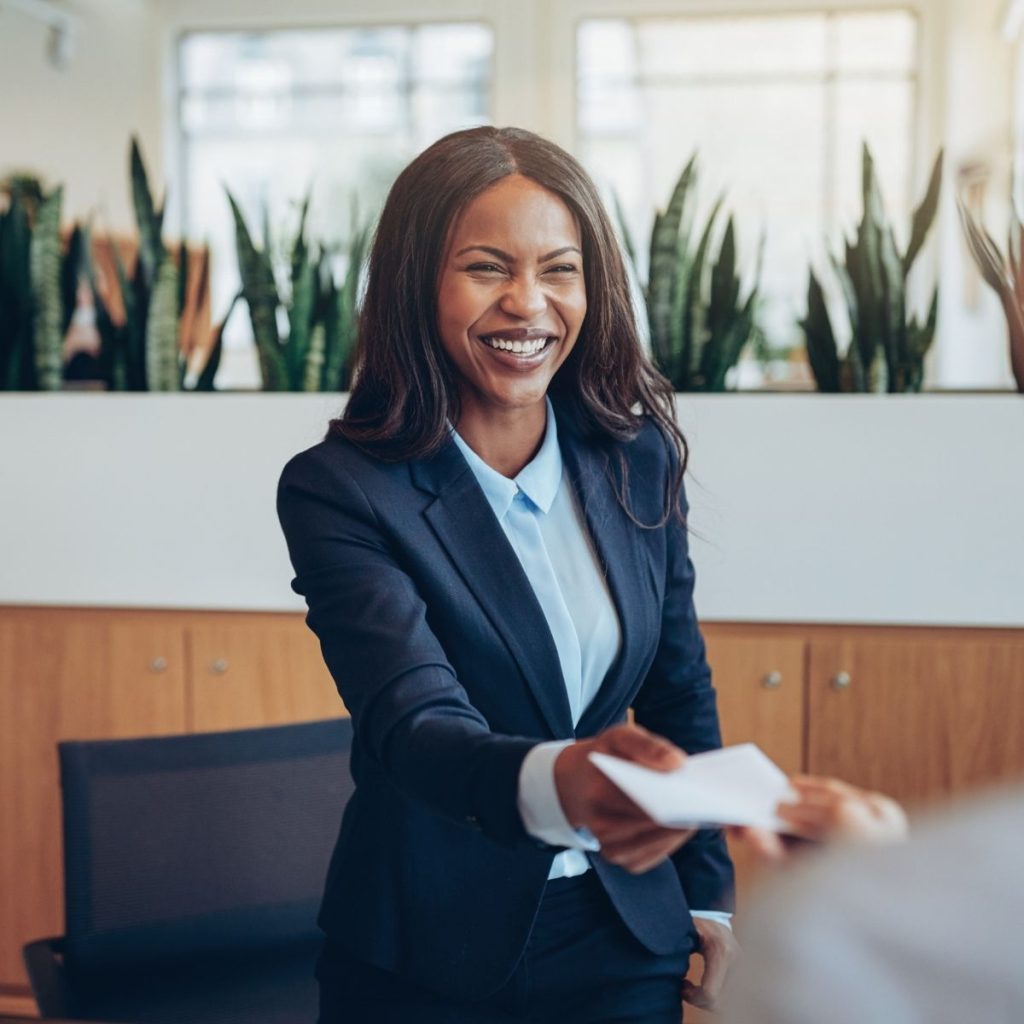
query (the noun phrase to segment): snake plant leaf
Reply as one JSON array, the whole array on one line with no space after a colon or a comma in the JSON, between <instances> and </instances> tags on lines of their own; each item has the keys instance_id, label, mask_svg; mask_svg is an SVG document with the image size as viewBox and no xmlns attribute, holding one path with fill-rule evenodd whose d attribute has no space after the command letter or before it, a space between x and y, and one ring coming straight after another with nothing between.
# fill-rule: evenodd
<instances>
[{"instance_id":1,"label":"snake plant leaf","mask_svg":"<svg viewBox=\"0 0 1024 1024\"><path fill-rule=\"evenodd\" d=\"M145 331L146 357L145 361L147 386L150 391L167 392L180 390L180 379L178 337L178 269L172 260L163 260L159 265L150 300Z\"/></svg>"},{"instance_id":2,"label":"snake plant leaf","mask_svg":"<svg viewBox=\"0 0 1024 1024\"><path fill-rule=\"evenodd\" d=\"M840 373L840 391L862 393L868 391L868 377L866 364L862 355L860 346L851 344L842 363Z\"/></svg>"},{"instance_id":3,"label":"snake plant leaf","mask_svg":"<svg viewBox=\"0 0 1024 1024\"><path fill-rule=\"evenodd\" d=\"M190 254L186 240L182 239L179 244L178 259L178 314L180 318L185 309L188 296L188 289L190 269Z\"/></svg>"},{"instance_id":4,"label":"snake plant leaf","mask_svg":"<svg viewBox=\"0 0 1024 1024\"><path fill-rule=\"evenodd\" d=\"M60 222L63 194L63 188L58 188L43 200L38 209L30 247L30 264L33 317L33 342L37 387L41 390L60 390L63 376L62 346L63 342L63 312L61 292L61 259Z\"/></svg>"},{"instance_id":5,"label":"snake plant leaf","mask_svg":"<svg viewBox=\"0 0 1024 1024\"><path fill-rule=\"evenodd\" d=\"M708 332L708 308L702 300L707 261L713 235L725 198L720 196L714 204L703 229L685 284L685 304L683 310L684 328L681 348L675 363L676 386L684 390L704 390L706 382L700 373L701 359L704 346L709 343Z\"/></svg>"},{"instance_id":6,"label":"snake plant leaf","mask_svg":"<svg viewBox=\"0 0 1024 1024\"><path fill-rule=\"evenodd\" d=\"M923 383L923 362L933 342L937 325L938 303L938 290L936 287L933 292L927 316L924 324L918 323L916 318L912 319L908 327L908 349L911 356L907 363L911 368L906 383L908 390L920 391Z\"/></svg>"},{"instance_id":7,"label":"snake plant leaf","mask_svg":"<svg viewBox=\"0 0 1024 1024\"><path fill-rule=\"evenodd\" d=\"M801 325L805 335L808 358L820 391L825 392L840 392L841 387L838 351L822 287L812 269L809 274L807 314ZM851 344L851 349L857 348Z\"/></svg>"},{"instance_id":8,"label":"snake plant leaf","mask_svg":"<svg viewBox=\"0 0 1024 1024\"><path fill-rule=\"evenodd\" d=\"M214 329L209 354L205 364L196 381L194 391L209 392L215 390L214 383L215 377L218 370L222 352L223 338L226 325L237 303L242 297L241 293L236 293L220 323Z\"/></svg>"},{"instance_id":9,"label":"snake plant leaf","mask_svg":"<svg viewBox=\"0 0 1024 1024\"><path fill-rule=\"evenodd\" d=\"M237 249L243 296L249 308L252 327L263 379L263 389L269 391L287 391L288 383L287 369L277 326L277 312L280 302L269 256L256 250L241 211L229 190L227 193L235 224Z\"/></svg>"},{"instance_id":10,"label":"snake plant leaf","mask_svg":"<svg viewBox=\"0 0 1024 1024\"><path fill-rule=\"evenodd\" d=\"M911 235L906 252L902 260L904 275L909 273L923 245L937 212L941 187L944 150L940 149L933 165L926 193L922 201L913 213Z\"/></svg>"},{"instance_id":11,"label":"snake plant leaf","mask_svg":"<svg viewBox=\"0 0 1024 1024\"><path fill-rule=\"evenodd\" d=\"M84 245L85 232L82 225L75 223L69 237L66 251L61 262L60 287L63 313L61 334L66 337L77 304L78 286L84 275L84 264L85 258Z\"/></svg>"},{"instance_id":12,"label":"snake plant leaf","mask_svg":"<svg viewBox=\"0 0 1024 1024\"><path fill-rule=\"evenodd\" d=\"M1017 296L1018 305L1024 302L1024 226L1018 218L1015 211L1013 236L1016 241L1017 261L1014 276L1014 291Z\"/></svg>"},{"instance_id":13,"label":"snake plant leaf","mask_svg":"<svg viewBox=\"0 0 1024 1024\"><path fill-rule=\"evenodd\" d=\"M883 346L878 345L875 349L870 363L867 370L867 389L870 393L883 394L889 392L889 367Z\"/></svg>"},{"instance_id":14,"label":"snake plant leaf","mask_svg":"<svg viewBox=\"0 0 1024 1024\"><path fill-rule=\"evenodd\" d=\"M859 311L856 291L850 274L849 263L845 264L841 263L834 255L830 254L830 264L836 279L839 283L845 303L853 337L857 337L859 330Z\"/></svg>"},{"instance_id":15,"label":"snake plant leaf","mask_svg":"<svg viewBox=\"0 0 1024 1024\"><path fill-rule=\"evenodd\" d=\"M738 299L740 284L736 271L736 252L734 219L729 216L718 259L712 267L711 282L711 299L712 321L717 323L720 316L734 309Z\"/></svg>"},{"instance_id":16,"label":"snake plant leaf","mask_svg":"<svg viewBox=\"0 0 1024 1024\"><path fill-rule=\"evenodd\" d=\"M308 392L320 391L322 387L322 378L325 361L326 335L324 322L318 322L312 326L304 369L304 377L301 383L301 390Z\"/></svg>"},{"instance_id":17,"label":"snake plant leaf","mask_svg":"<svg viewBox=\"0 0 1024 1024\"><path fill-rule=\"evenodd\" d=\"M161 237L163 211L156 211L145 165L137 137L133 136L131 141L130 170L133 203L139 236L139 259L143 268L145 283L148 289L153 286L159 265L163 260L165 253Z\"/></svg>"},{"instance_id":18,"label":"snake plant leaf","mask_svg":"<svg viewBox=\"0 0 1024 1024\"><path fill-rule=\"evenodd\" d=\"M680 245L680 230L685 220L689 219L689 207L692 201L692 187L696 172L696 154L694 154L685 167L675 185L666 210L656 215L651 237L647 295L647 302L653 349L656 358L663 366L671 361L671 353L666 350L671 328L672 303Z\"/></svg>"},{"instance_id":19,"label":"snake plant leaf","mask_svg":"<svg viewBox=\"0 0 1024 1024\"><path fill-rule=\"evenodd\" d=\"M293 263L292 292L291 303L288 309L289 337L285 348L288 367L290 389L295 390L309 390L306 386L310 373L307 363L311 348L317 281L317 267L311 259L308 249L303 246L300 254ZM319 361L318 365L322 365L323 349L314 357Z\"/></svg>"},{"instance_id":20,"label":"snake plant leaf","mask_svg":"<svg viewBox=\"0 0 1024 1024\"><path fill-rule=\"evenodd\" d=\"M140 306L137 284L142 275L141 265L137 264L135 277L129 279L118 242L111 236L108 240L125 315L124 328L118 339L120 343L113 366L114 376L114 389L119 390L145 390L144 368L145 312Z\"/></svg>"},{"instance_id":21,"label":"snake plant leaf","mask_svg":"<svg viewBox=\"0 0 1024 1024\"><path fill-rule=\"evenodd\" d=\"M991 236L973 217L962 198L957 196L957 205L969 249L985 281L998 294L1008 325L1011 369L1019 392L1024 393L1024 312L1016 290L1016 282L1009 279L1003 258Z\"/></svg>"},{"instance_id":22,"label":"snake plant leaf","mask_svg":"<svg viewBox=\"0 0 1024 1024\"><path fill-rule=\"evenodd\" d=\"M1003 298L1005 292L1013 290L1013 283L1007 276L1002 256L995 242L986 230L976 222L962 198L958 196L957 201L958 210L970 251L985 281Z\"/></svg>"},{"instance_id":23,"label":"snake plant leaf","mask_svg":"<svg viewBox=\"0 0 1024 1024\"><path fill-rule=\"evenodd\" d=\"M18 195L12 194L8 210L0 215L0 375L0 385L6 390L36 390L36 367L32 349L31 310L31 277L30 264L31 232L27 204Z\"/></svg>"},{"instance_id":24,"label":"snake plant leaf","mask_svg":"<svg viewBox=\"0 0 1024 1024\"><path fill-rule=\"evenodd\" d=\"M298 226L291 253L291 300L288 307L289 335L285 350L290 390L305 390L306 364L315 316L316 295L318 283L318 269L306 241L306 222L312 193L307 192L301 207Z\"/></svg>"},{"instance_id":25,"label":"snake plant leaf","mask_svg":"<svg viewBox=\"0 0 1024 1024\"><path fill-rule=\"evenodd\" d=\"M882 299L883 309L882 319L883 327L879 338L887 363L886 382L897 391L902 391L902 379L907 361L906 344L906 315L903 265L899 255L891 226L885 225L880 234L880 258L883 277Z\"/></svg>"}]
</instances>

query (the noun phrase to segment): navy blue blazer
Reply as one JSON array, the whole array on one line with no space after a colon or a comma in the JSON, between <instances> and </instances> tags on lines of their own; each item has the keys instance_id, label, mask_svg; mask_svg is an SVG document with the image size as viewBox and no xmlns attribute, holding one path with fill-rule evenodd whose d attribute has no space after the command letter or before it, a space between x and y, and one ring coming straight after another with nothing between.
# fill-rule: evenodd
<instances>
[{"instance_id":1,"label":"navy blue blazer","mask_svg":"<svg viewBox=\"0 0 1024 1024\"><path fill-rule=\"evenodd\" d=\"M537 741L589 736L624 720L631 705L637 722L693 753L721 745L715 699L692 601L694 579L685 530L676 520L654 530L633 524L616 498L614 445L585 438L559 413L559 443L621 620L622 650L574 731L555 646L530 584L468 465L452 441L433 457L396 463L378 460L341 439L328 439L290 460L279 484L278 511L296 574L292 588L307 598L308 620L355 725L351 767L356 784L332 858L319 921L326 934L361 959L451 997L473 999L493 992L509 977L525 945L554 854L527 835L515 805L522 758ZM704 830L667 862L637 877L592 855L593 866L625 924L653 953L679 953L696 939L688 909L730 908L733 871L720 833ZM659 520L673 460L658 429L649 421L635 440L624 445L631 508L643 523Z\"/></svg>"}]
</instances>

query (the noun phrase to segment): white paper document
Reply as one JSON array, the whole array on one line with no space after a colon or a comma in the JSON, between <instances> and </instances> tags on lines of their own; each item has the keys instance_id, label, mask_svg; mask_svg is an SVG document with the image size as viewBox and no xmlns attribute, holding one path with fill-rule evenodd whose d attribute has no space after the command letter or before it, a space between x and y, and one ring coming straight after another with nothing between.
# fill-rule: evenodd
<instances>
[{"instance_id":1,"label":"white paper document","mask_svg":"<svg viewBox=\"0 0 1024 1024\"><path fill-rule=\"evenodd\" d=\"M667 772L655 771L609 755L593 752L589 758L600 770L655 821L668 827L691 827L695 825L749 825L784 832L790 829L775 813L778 802L796 799L786 776L755 744L748 743L687 757L683 767Z\"/></svg>"}]
</instances>

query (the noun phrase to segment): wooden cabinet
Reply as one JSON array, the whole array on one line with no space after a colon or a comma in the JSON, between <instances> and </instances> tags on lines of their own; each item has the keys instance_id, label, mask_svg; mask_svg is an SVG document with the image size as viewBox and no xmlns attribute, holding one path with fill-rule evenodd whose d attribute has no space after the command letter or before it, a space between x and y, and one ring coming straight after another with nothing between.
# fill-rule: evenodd
<instances>
[{"instance_id":1,"label":"wooden cabinet","mask_svg":"<svg viewBox=\"0 0 1024 1024\"><path fill-rule=\"evenodd\" d=\"M811 645L808 681L808 736L806 763L810 772L841 777L864 787L886 792L913 808L990 783L1014 777L1024 778L1024 639L1001 632L988 638L956 637L937 631L923 631L911 637L886 635L827 636Z\"/></svg>"},{"instance_id":2,"label":"wooden cabinet","mask_svg":"<svg viewBox=\"0 0 1024 1024\"><path fill-rule=\"evenodd\" d=\"M21 946L30 939L63 932L60 797L56 743L66 739L118 738L233 729L330 717L344 712L315 640L299 615L4 608L0 610L0 1010L25 1010L20 994L28 990L21 962Z\"/></svg>"},{"instance_id":3,"label":"wooden cabinet","mask_svg":"<svg viewBox=\"0 0 1024 1024\"><path fill-rule=\"evenodd\" d=\"M196 731L216 731L328 718L341 713L344 707L322 658L318 642L299 616L257 616L239 615L199 616L188 625L190 727Z\"/></svg>"},{"instance_id":4,"label":"wooden cabinet","mask_svg":"<svg viewBox=\"0 0 1024 1024\"><path fill-rule=\"evenodd\" d=\"M19 953L28 939L62 932L60 805L56 745L59 740L137 736L235 729L323 718L345 713L315 641L299 614L161 612L78 609L0 608L0 1010L24 1010L27 988ZM833 775L892 794L912 807L1015 775L1024 778L1024 631L886 628L711 623L704 626L726 744L754 741L785 770ZM759 872L743 849L735 849L741 900Z\"/></svg>"}]
</instances>

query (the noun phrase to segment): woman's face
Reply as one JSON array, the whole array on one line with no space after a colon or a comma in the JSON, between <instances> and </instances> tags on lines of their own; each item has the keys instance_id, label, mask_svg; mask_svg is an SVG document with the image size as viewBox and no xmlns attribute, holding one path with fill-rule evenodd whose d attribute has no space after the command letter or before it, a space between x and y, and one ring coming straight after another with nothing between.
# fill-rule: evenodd
<instances>
[{"instance_id":1,"label":"woman's face","mask_svg":"<svg viewBox=\"0 0 1024 1024\"><path fill-rule=\"evenodd\" d=\"M542 402L552 378L569 355L579 335L587 307L580 232L573 214L560 198L528 178L512 174L476 197L454 222L440 278L438 301L438 326L443 348L458 370L463 415L491 415L532 407Z\"/></svg>"}]
</instances>

